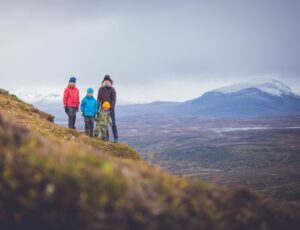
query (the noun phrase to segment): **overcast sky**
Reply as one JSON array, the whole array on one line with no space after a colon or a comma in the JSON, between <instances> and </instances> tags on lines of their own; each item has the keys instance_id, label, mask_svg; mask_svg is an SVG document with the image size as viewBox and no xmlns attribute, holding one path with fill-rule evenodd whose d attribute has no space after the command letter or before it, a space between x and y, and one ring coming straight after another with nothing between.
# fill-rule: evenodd
<instances>
[{"instance_id":1,"label":"overcast sky","mask_svg":"<svg viewBox=\"0 0 300 230\"><path fill-rule=\"evenodd\" d=\"M78 80L78 87L83 90L90 86L97 88L105 74L110 74L115 83L119 99L130 101L145 101L162 100L181 101L197 97L206 91L226 85L261 77L278 79L289 85L295 92L300 92L300 0L248 0L166 1L160 0L140 1L52 0L39 1L23 0L0 0L0 87L16 92L45 92L61 93L66 85L70 76L76 76Z\"/></svg>"}]
</instances>

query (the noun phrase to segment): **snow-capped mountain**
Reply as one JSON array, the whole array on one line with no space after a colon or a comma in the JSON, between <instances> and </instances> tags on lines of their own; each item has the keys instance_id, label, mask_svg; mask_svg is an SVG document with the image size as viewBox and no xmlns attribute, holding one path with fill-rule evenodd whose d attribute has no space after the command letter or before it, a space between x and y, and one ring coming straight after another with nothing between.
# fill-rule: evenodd
<instances>
[{"instance_id":1,"label":"snow-capped mountain","mask_svg":"<svg viewBox=\"0 0 300 230\"><path fill-rule=\"evenodd\" d=\"M277 116L296 115L300 115L300 97L292 91L290 87L279 81L270 79L256 79L248 82L237 84L213 90L196 99L184 103L183 107L185 111L190 111L190 114L194 114L210 116L225 117L258 116Z\"/></svg>"},{"instance_id":2,"label":"snow-capped mountain","mask_svg":"<svg viewBox=\"0 0 300 230\"><path fill-rule=\"evenodd\" d=\"M296 94L285 84L276 80L256 79L248 82L232 85L210 91L195 99L180 103L173 103L171 104L167 102L158 104L154 103L139 105L123 106L119 107L119 112L120 116L125 115L163 114L178 115L195 115L217 117L244 117L267 116L286 116L295 115L300 116L300 96Z\"/></svg>"},{"instance_id":3,"label":"snow-capped mountain","mask_svg":"<svg viewBox=\"0 0 300 230\"><path fill-rule=\"evenodd\" d=\"M294 94L290 87L279 81L271 79L255 79L250 81L242 83L232 85L213 90L212 92L218 92L222 93L227 94L233 93L238 91L251 88L255 88L260 90L263 92L273 95L277 96L286 95L292 95Z\"/></svg>"},{"instance_id":4,"label":"snow-capped mountain","mask_svg":"<svg viewBox=\"0 0 300 230\"><path fill-rule=\"evenodd\" d=\"M61 101L62 95L51 93L47 94L39 93L31 93L33 92L27 93L21 92L17 92L16 95L19 98L23 100L28 103L34 103L32 104L39 103L56 103Z\"/></svg>"}]
</instances>

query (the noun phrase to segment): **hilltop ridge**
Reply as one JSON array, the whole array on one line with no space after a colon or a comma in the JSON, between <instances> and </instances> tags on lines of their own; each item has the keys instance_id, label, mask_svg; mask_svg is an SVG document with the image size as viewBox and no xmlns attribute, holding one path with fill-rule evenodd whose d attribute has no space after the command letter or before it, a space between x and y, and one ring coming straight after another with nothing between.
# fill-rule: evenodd
<instances>
[{"instance_id":1,"label":"hilltop ridge","mask_svg":"<svg viewBox=\"0 0 300 230\"><path fill-rule=\"evenodd\" d=\"M18 99L15 95L11 95L6 91L2 89L0 92L0 109L2 115L9 120L14 123L22 125L43 135L48 137L67 140L68 141L75 142L79 143L83 145L92 145L95 149L107 154L118 157L131 159L136 160L140 160L140 157L137 152L126 144L115 144L111 142L105 144L104 142L97 138L92 139L87 137L82 133L69 129L64 128L53 123L54 119L54 116L39 110L33 106L22 101Z\"/></svg>"}]
</instances>

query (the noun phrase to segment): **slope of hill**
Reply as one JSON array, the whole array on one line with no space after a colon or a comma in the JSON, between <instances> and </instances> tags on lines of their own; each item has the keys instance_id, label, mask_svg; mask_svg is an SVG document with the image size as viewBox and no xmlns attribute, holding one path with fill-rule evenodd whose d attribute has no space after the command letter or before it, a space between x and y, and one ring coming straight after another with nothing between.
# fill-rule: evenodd
<instances>
[{"instance_id":1,"label":"slope of hill","mask_svg":"<svg viewBox=\"0 0 300 230\"><path fill-rule=\"evenodd\" d=\"M68 129L58 126L53 123L54 117L51 115L40 111L29 104L25 103L17 98L16 96L5 93L0 93L0 104L1 114L8 119L13 122L25 126L30 129L38 132L45 136L54 137L74 142L78 142L81 144L85 144L92 145L96 150L100 150L114 156L133 159L140 160L140 158L136 151L124 144L120 144L116 145L111 143L105 145L103 142L98 139L93 139L87 138L84 134Z\"/></svg>"},{"instance_id":2,"label":"slope of hill","mask_svg":"<svg viewBox=\"0 0 300 230\"><path fill-rule=\"evenodd\" d=\"M297 229L299 223L297 216L270 206L262 202L260 198L245 190L221 188L201 181L194 181L169 175L141 161L137 161L112 157L117 156L138 160L138 155L127 146L110 144L106 147L103 142L89 139L74 131L59 127L51 123L52 116L41 112L29 105L24 103L13 96L0 90L0 229L183 229Z\"/></svg>"}]
</instances>

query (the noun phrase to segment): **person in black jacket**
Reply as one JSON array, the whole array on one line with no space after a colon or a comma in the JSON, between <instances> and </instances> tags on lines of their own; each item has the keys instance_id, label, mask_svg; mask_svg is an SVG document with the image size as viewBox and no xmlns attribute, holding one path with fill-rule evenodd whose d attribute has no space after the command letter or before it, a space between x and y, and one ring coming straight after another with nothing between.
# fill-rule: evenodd
<instances>
[{"instance_id":1,"label":"person in black jacket","mask_svg":"<svg viewBox=\"0 0 300 230\"><path fill-rule=\"evenodd\" d=\"M116 92L113 86L113 81L110 77L109 75L105 75L100 88L99 89L97 99L99 108L100 107L102 107L102 104L106 101L108 101L110 104L110 113L112 121L112 128L114 140L115 143L119 142L118 141L118 134L115 116L116 95Z\"/></svg>"}]
</instances>

